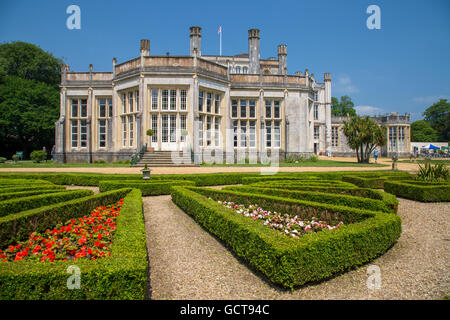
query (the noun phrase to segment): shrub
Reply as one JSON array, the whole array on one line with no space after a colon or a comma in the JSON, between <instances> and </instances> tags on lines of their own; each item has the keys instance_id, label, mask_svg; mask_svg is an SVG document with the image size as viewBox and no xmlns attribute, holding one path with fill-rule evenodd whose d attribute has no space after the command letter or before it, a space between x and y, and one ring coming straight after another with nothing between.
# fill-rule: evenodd
<instances>
[{"instance_id":1,"label":"shrub","mask_svg":"<svg viewBox=\"0 0 450 320\"><path fill-rule=\"evenodd\" d=\"M67 201L73 199L84 197L94 194L91 190L69 190L71 191L66 191L48 194L43 194L26 197L15 199L11 199L0 202L0 217L4 216L18 212L28 210L45 206L56 203Z\"/></svg>"},{"instance_id":2,"label":"shrub","mask_svg":"<svg viewBox=\"0 0 450 320\"><path fill-rule=\"evenodd\" d=\"M349 195L344 195L320 192L309 191L289 190L278 188L273 188L269 186L265 187L240 186L227 187L221 190L228 190L256 194L263 194L291 199L303 200L308 201L338 205L363 209L386 212L395 212L395 208L390 203L386 203L382 200L370 199Z\"/></svg>"},{"instance_id":3,"label":"shrub","mask_svg":"<svg viewBox=\"0 0 450 320\"><path fill-rule=\"evenodd\" d=\"M41 150L36 150L32 152L31 151L30 158L33 162L38 163L47 159L47 155L45 151Z\"/></svg>"},{"instance_id":4,"label":"shrub","mask_svg":"<svg viewBox=\"0 0 450 320\"><path fill-rule=\"evenodd\" d=\"M441 163L437 163L439 164L432 165L428 164L424 166L419 165L419 168L416 179L418 180L431 182L435 182L446 181L450 180L450 171L445 164Z\"/></svg>"},{"instance_id":5,"label":"shrub","mask_svg":"<svg viewBox=\"0 0 450 320\"><path fill-rule=\"evenodd\" d=\"M413 175L406 172L391 174L387 171L385 174L379 175L366 176L358 175L347 175L342 177L342 181L348 182L363 188L382 189L385 181L390 180L409 180L413 179Z\"/></svg>"},{"instance_id":6,"label":"shrub","mask_svg":"<svg viewBox=\"0 0 450 320\"><path fill-rule=\"evenodd\" d=\"M152 180L148 181L138 180L134 181L130 180L128 181L100 181L99 186L100 193L101 192L113 190L125 188L135 188L141 190L143 196L167 195L170 194L170 188L175 185L195 185L194 182L185 180L179 181Z\"/></svg>"},{"instance_id":7,"label":"shrub","mask_svg":"<svg viewBox=\"0 0 450 320\"><path fill-rule=\"evenodd\" d=\"M101 159L97 160L95 160L94 163L99 164L104 164L109 163L105 160Z\"/></svg>"},{"instance_id":8,"label":"shrub","mask_svg":"<svg viewBox=\"0 0 450 320\"><path fill-rule=\"evenodd\" d=\"M385 181L384 186L385 191L396 195L396 196L418 201L425 202L441 202L450 201L450 184L446 183L430 183L414 181Z\"/></svg>"},{"instance_id":9,"label":"shrub","mask_svg":"<svg viewBox=\"0 0 450 320\"><path fill-rule=\"evenodd\" d=\"M3 157L0 157L0 163L5 163L7 159Z\"/></svg>"},{"instance_id":10,"label":"shrub","mask_svg":"<svg viewBox=\"0 0 450 320\"><path fill-rule=\"evenodd\" d=\"M147 279L148 267L145 232L142 209L142 201L140 191L136 190L124 189L76 200L65 203L53 208L52 222L62 220L79 217L87 214L97 206L111 204L124 197L124 203L117 219L117 225L111 249L111 256L96 261L86 260L80 260L75 264L79 267L81 274L81 288L77 290L69 290L66 285L69 275L66 271L73 261L45 263L28 261L13 262L0 264L0 299L6 300L17 299L114 299L145 299L147 295ZM70 209L69 213L61 209Z\"/></svg>"},{"instance_id":11,"label":"shrub","mask_svg":"<svg viewBox=\"0 0 450 320\"><path fill-rule=\"evenodd\" d=\"M122 189L76 199L29 210L10 214L6 216L0 217L0 247L4 247L12 243L26 239L30 233L35 231L42 232L49 228L51 228L59 222L74 218L80 217L90 210L105 203L110 204L124 196L131 189Z\"/></svg>"},{"instance_id":12,"label":"shrub","mask_svg":"<svg viewBox=\"0 0 450 320\"><path fill-rule=\"evenodd\" d=\"M14 154L13 156L12 154L12 160L16 163L20 160L20 156L18 154Z\"/></svg>"},{"instance_id":13,"label":"shrub","mask_svg":"<svg viewBox=\"0 0 450 320\"><path fill-rule=\"evenodd\" d=\"M0 201L2 201L12 199L18 199L23 197L27 197L35 195L47 194L60 192L62 190L58 189L39 189L11 192L3 192L3 189L0 189Z\"/></svg>"},{"instance_id":14,"label":"shrub","mask_svg":"<svg viewBox=\"0 0 450 320\"><path fill-rule=\"evenodd\" d=\"M325 279L356 266L369 262L390 248L401 235L401 220L397 215L386 213L329 205L270 196L210 189L174 187L172 191L172 200L206 229L223 241L235 254L243 259L253 268L264 274L271 282L290 288L308 283ZM326 230L316 233L305 235L298 239L282 236L276 231L265 226L261 223L238 214L207 198L209 196L221 200L232 201L246 205L255 203L268 210L277 210L291 214L299 213L304 218L314 215L320 218L335 215L346 224L335 230Z\"/></svg>"}]
</instances>

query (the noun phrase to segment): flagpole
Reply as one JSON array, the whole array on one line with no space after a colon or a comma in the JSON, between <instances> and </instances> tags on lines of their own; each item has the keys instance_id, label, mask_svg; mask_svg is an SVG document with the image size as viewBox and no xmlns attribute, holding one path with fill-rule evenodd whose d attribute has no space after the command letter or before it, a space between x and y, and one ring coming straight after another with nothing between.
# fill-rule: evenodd
<instances>
[{"instance_id":1,"label":"flagpole","mask_svg":"<svg viewBox=\"0 0 450 320\"><path fill-rule=\"evenodd\" d=\"M221 26L220 33L220 56L222 56L222 28Z\"/></svg>"}]
</instances>

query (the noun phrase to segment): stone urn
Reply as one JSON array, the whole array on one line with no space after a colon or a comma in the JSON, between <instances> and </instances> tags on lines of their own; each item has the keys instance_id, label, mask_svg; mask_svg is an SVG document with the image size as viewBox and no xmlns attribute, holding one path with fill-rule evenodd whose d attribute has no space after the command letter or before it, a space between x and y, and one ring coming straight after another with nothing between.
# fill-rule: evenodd
<instances>
[{"instance_id":1,"label":"stone urn","mask_svg":"<svg viewBox=\"0 0 450 320\"><path fill-rule=\"evenodd\" d=\"M141 169L141 171L143 176L143 180L150 180L151 176L150 172L151 174L152 169L147 168L149 167L147 165L146 163L143 169Z\"/></svg>"}]
</instances>

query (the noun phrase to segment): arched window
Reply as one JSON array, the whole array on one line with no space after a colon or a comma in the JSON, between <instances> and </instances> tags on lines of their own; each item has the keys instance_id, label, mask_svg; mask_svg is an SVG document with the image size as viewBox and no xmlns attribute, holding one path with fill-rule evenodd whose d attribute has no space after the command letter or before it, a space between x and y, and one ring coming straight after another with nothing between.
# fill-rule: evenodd
<instances>
[{"instance_id":1,"label":"arched window","mask_svg":"<svg viewBox=\"0 0 450 320\"><path fill-rule=\"evenodd\" d=\"M237 74L241 73L241 69L240 66L236 66L235 70L236 68L236 73L239 73Z\"/></svg>"},{"instance_id":2,"label":"arched window","mask_svg":"<svg viewBox=\"0 0 450 320\"><path fill-rule=\"evenodd\" d=\"M244 66L243 69L243 73L246 74L248 73L248 67Z\"/></svg>"}]
</instances>

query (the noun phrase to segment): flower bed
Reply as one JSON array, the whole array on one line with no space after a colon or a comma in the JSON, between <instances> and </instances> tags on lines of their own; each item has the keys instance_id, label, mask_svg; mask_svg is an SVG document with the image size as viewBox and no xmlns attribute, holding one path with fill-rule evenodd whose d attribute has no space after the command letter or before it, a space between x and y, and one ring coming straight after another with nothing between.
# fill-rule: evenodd
<instances>
[{"instance_id":1,"label":"flower bed","mask_svg":"<svg viewBox=\"0 0 450 320\"><path fill-rule=\"evenodd\" d=\"M357 188L341 189L348 194L339 194L339 192L332 192L336 189L325 189L329 192L324 192L323 187L319 187L318 191L314 190L313 191L297 190L303 188L311 188L312 186L306 183L300 185L300 188L296 188L297 185L289 184L285 185L265 183L257 183L259 184L240 186L232 186L224 188L223 190L229 190L241 192L270 195L293 199L304 200L322 203L338 205L383 212L396 212L398 207L398 202L395 196L378 190L366 189L362 191L356 192Z\"/></svg>"},{"instance_id":2,"label":"flower bed","mask_svg":"<svg viewBox=\"0 0 450 320\"><path fill-rule=\"evenodd\" d=\"M401 219L395 214L353 208L272 196L205 188L174 186L172 190L172 201L188 214L203 227L223 241L236 255L240 257L252 267L262 273L272 282L288 288L326 279L357 266L368 262L382 254L396 242L401 233ZM331 224L338 221L344 223L336 229L304 233L301 237L283 236L276 230L269 228L259 221L235 212L212 199L242 204L247 207L256 203L266 210L282 212L294 217L299 215L304 220L311 221L313 217Z\"/></svg>"},{"instance_id":3,"label":"flower bed","mask_svg":"<svg viewBox=\"0 0 450 320\"><path fill-rule=\"evenodd\" d=\"M341 221L335 226L330 225L325 221L318 220L314 217L310 220L304 220L297 216L293 217L288 214L277 213L276 211L265 210L256 204L247 207L241 204L235 204L234 202L222 201L219 200L218 203L228 208L233 210L237 213L255 220L263 220L263 224L272 229L279 231L279 233L296 238L306 233L317 232L326 229L331 230L339 228L344 223Z\"/></svg>"},{"instance_id":4,"label":"flower bed","mask_svg":"<svg viewBox=\"0 0 450 320\"><path fill-rule=\"evenodd\" d=\"M73 300L84 299L145 299L148 291L147 284L148 266L145 230L142 209L143 205L140 190L133 189L121 189L63 203L38 210L31 210L26 216L32 216L39 226L51 223L48 218L52 218L52 228L60 221L70 220L71 217L76 220L89 214L92 208L105 206L116 203L123 199L120 214L116 216L113 244L109 243L108 257L94 260L87 256L72 260L64 261L56 259L52 262L27 259L5 263L0 263L0 299L4 300L17 299L67 299ZM68 279L72 274L67 272L72 265L78 267L80 272L80 289L72 289L67 288ZM87 239L83 246L92 241ZM4 227L0 225L0 232ZM2 244L6 248L9 244Z\"/></svg>"},{"instance_id":5,"label":"flower bed","mask_svg":"<svg viewBox=\"0 0 450 320\"><path fill-rule=\"evenodd\" d=\"M424 202L443 202L450 201L450 183L429 183L421 181L406 181L384 181L384 191L394 194L399 197Z\"/></svg>"},{"instance_id":6,"label":"flower bed","mask_svg":"<svg viewBox=\"0 0 450 320\"><path fill-rule=\"evenodd\" d=\"M96 208L89 215L75 219L71 219L65 223L58 223L54 229L48 229L43 233L33 232L26 241L21 242L15 245L11 245L5 250L0 250L0 261L6 262L23 260L54 261L65 261L83 258L94 260L111 254L110 249L114 232L116 228L116 219L123 203L123 198L115 204Z\"/></svg>"}]
</instances>

